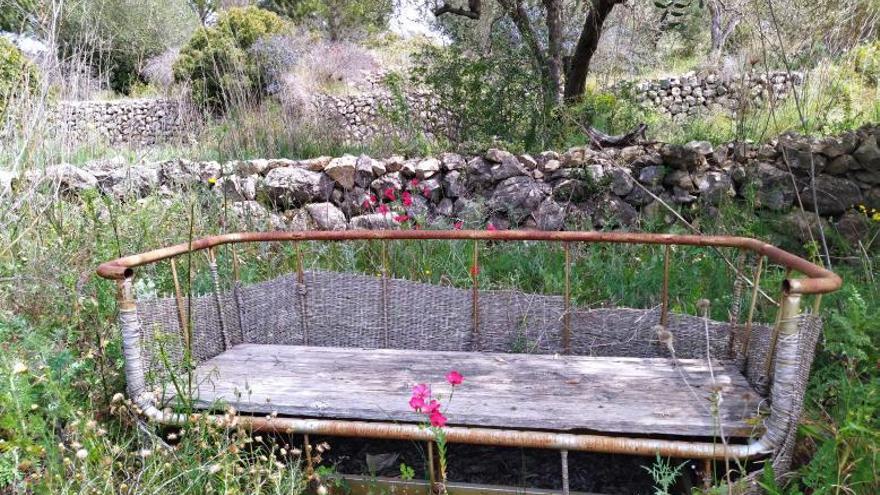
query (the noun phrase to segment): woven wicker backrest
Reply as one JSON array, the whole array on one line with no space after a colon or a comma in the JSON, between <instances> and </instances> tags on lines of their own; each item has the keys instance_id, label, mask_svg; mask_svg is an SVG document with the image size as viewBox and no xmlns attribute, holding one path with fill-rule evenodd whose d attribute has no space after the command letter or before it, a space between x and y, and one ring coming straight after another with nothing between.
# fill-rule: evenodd
<instances>
[{"instance_id":1,"label":"woven wicker backrest","mask_svg":"<svg viewBox=\"0 0 880 495\"><path fill-rule=\"evenodd\" d=\"M224 351L224 332L232 345L244 343L346 347L562 354L565 307L563 296L532 294L510 290L480 290L477 294L479 311L478 330L474 332L473 290L353 273L305 271L301 285L294 273L220 293L221 313L212 294L192 298L193 323L192 358L198 363ZM652 358L670 357L667 348L659 343L653 327L660 322L660 309L600 308L593 309L573 306L570 319L570 353L580 355ZM772 329L765 325L753 325L747 358L729 354L731 323L713 321L690 315L671 314L667 326L675 337L676 358L707 358L707 328L712 359L735 359L744 365L747 378L760 389L767 384L766 363ZM181 335L176 298L171 297L138 301L138 312L144 331L144 356L151 372L158 374L169 364L178 364L183 356L184 339ZM812 353L810 344L802 351ZM744 348L738 340L735 350Z\"/></svg>"}]
</instances>

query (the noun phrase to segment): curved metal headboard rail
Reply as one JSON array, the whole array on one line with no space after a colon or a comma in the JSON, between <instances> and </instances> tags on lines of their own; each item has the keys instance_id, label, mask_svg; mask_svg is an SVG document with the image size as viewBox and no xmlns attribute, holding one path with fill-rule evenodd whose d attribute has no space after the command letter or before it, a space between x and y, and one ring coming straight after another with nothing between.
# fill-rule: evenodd
<instances>
[{"instance_id":1,"label":"curved metal headboard rail","mask_svg":"<svg viewBox=\"0 0 880 495\"><path fill-rule=\"evenodd\" d=\"M832 292L841 287L842 280L838 275L805 259L774 246L752 238L729 236L710 236L588 231L531 231L517 230L495 231L460 230L351 230L347 231L288 231L232 233L201 238L193 241L120 258L101 264L96 271L101 277L118 280L131 276L134 268L191 252L233 243L322 240L327 241L368 240L471 240L522 241L553 241L704 246L709 247L729 247L749 250L785 267L807 276L803 279L788 279L783 282L783 292L795 294L819 294Z\"/></svg>"}]
</instances>

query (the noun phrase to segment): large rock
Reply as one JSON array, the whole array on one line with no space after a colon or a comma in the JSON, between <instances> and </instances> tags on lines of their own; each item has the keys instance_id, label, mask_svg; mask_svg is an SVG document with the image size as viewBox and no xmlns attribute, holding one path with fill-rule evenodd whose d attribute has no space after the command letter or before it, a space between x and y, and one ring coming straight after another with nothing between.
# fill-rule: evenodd
<instances>
[{"instance_id":1,"label":"large rock","mask_svg":"<svg viewBox=\"0 0 880 495\"><path fill-rule=\"evenodd\" d=\"M733 186L733 182L730 176L722 172L714 171L709 171L696 177L694 181L700 193L700 198L704 201L713 205L717 205L723 201L735 197L736 192Z\"/></svg>"},{"instance_id":2,"label":"large rock","mask_svg":"<svg viewBox=\"0 0 880 495\"><path fill-rule=\"evenodd\" d=\"M794 201L796 196L792 181L791 175L766 162L759 162L753 166L747 167L746 172L747 178L744 184L745 189L754 188L758 206L776 211L781 211L789 209Z\"/></svg>"},{"instance_id":3,"label":"large rock","mask_svg":"<svg viewBox=\"0 0 880 495\"><path fill-rule=\"evenodd\" d=\"M372 213L353 217L352 216L350 224L350 229L355 230L380 230L397 228L400 224L393 220L393 215L390 213L380 214L382 213Z\"/></svg>"},{"instance_id":4,"label":"large rock","mask_svg":"<svg viewBox=\"0 0 880 495\"><path fill-rule=\"evenodd\" d=\"M346 230L347 226L347 222L344 213L331 203L327 202L321 203L314 203L304 206L320 230Z\"/></svg>"},{"instance_id":5,"label":"large rock","mask_svg":"<svg viewBox=\"0 0 880 495\"><path fill-rule=\"evenodd\" d=\"M553 231L560 230L564 227L565 219L565 208L551 198L546 198L539 206L533 215L537 228L541 230Z\"/></svg>"},{"instance_id":6,"label":"large rock","mask_svg":"<svg viewBox=\"0 0 880 495\"><path fill-rule=\"evenodd\" d=\"M213 190L219 195L230 201L244 201L255 200L258 181L256 175L241 177L237 175L223 176L217 180Z\"/></svg>"},{"instance_id":7,"label":"large rock","mask_svg":"<svg viewBox=\"0 0 880 495\"><path fill-rule=\"evenodd\" d=\"M441 165L440 159L432 158L427 158L417 162L414 168L415 176L420 179L426 179L432 177L440 171Z\"/></svg>"},{"instance_id":8,"label":"large rock","mask_svg":"<svg viewBox=\"0 0 880 495\"><path fill-rule=\"evenodd\" d=\"M98 184L97 178L92 174L78 167L66 163L58 165L47 167L45 171L45 178L59 185L61 189L72 192L77 193L84 190L97 188Z\"/></svg>"},{"instance_id":9,"label":"large rock","mask_svg":"<svg viewBox=\"0 0 880 495\"><path fill-rule=\"evenodd\" d=\"M357 159L354 180L355 185L363 188L367 188L374 178L375 171L380 170L384 173L384 164L378 161L373 159L363 153Z\"/></svg>"},{"instance_id":10,"label":"large rock","mask_svg":"<svg viewBox=\"0 0 880 495\"><path fill-rule=\"evenodd\" d=\"M872 135L863 139L862 142L853 154L854 157L861 167L867 170L874 171L880 170L880 147L878 147L877 137Z\"/></svg>"},{"instance_id":11,"label":"large rock","mask_svg":"<svg viewBox=\"0 0 880 495\"><path fill-rule=\"evenodd\" d=\"M199 163L183 159L175 159L162 162L159 167L160 169L160 179L161 183L170 187L188 187L201 182L201 167Z\"/></svg>"},{"instance_id":12,"label":"large rock","mask_svg":"<svg viewBox=\"0 0 880 495\"><path fill-rule=\"evenodd\" d=\"M285 206L297 206L312 202L323 202L328 200L334 187L333 180L323 173L297 168L277 168L268 173L263 184L265 191L271 200L278 204Z\"/></svg>"},{"instance_id":13,"label":"large rock","mask_svg":"<svg viewBox=\"0 0 880 495\"><path fill-rule=\"evenodd\" d=\"M821 145L815 140L794 134L782 134L778 140L777 147L782 159L789 168L806 173L813 171L817 174L822 172L827 165L828 159L823 155L816 152L817 149L821 149Z\"/></svg>"},{"instance_id":14,"label":"large rock","mask_svg":"<svg viewBox=\"0 0 880 495\"><path fill-rule=\"evenodd\" d=\"M661 166L650 166L642 169L639 175L639 181L650 188L654 189L661 185L667 170Z\"/></svg>"},{"instance_id":15,"label":"large rock","mask_svg":"<svg viewBox=\"0 0 880 495\"><path fill-rule=\"evenodd\" d=\"M672 144L665 144L660 149L660 155L663 163L672 168L677 169L691 171L695 170L701 166L705 161L704 156L695 147Z\"/></svg>"},{"instance_id":16,"label":"large rock","mask_svg":"<svg viewBox=\"0 0 880 495\"><path fill-rule=\"evenodd\" d=\"M536 209L549 192L547 186L527 176L518 176L503 180L494 190L488 202L490 210L507 212L511 217L524 217Z\"/></svg>"},{"instance_id":17,"label":"large rock","mask_svg":"<svg viewBox=\"0 0 880 495\"><path fill-rule=\"evenodd\" d=\"M244 230L261 230L269 224L270 212L257 201L237 201L230 204L230 216L236 228L241 228Z\"/></svg>"},{"instance_id":18,"label":"large rock","mask_svg":"<svg viewBox=\"0 0 880 495\"><path fill-rule=\"evenodd\" d=\"M830 224L823 218L817 217L813 212L799 210L794 210L780 218L776 227L778 231L787 236L795 238L804 243L819 239L823 230L827 234L830 230Z\"/></svg>"},{"instance_id":19,"label":"large rock","mask_svg":"<svg viewBox=\"0 0 880 495\"><path fill-rule=\"evenodd\" d=\"M452 198L457 198L465 193L465 184L460 172L456 171L449 171L443 178L441 182L445 196Z\"/></svg>"},{"instance_id":20,"label":"large rock","mask_svg":"<svg viewBox=\"0 0 880 495\"><path fill-rule=\"evenodd\" d=\"M831 160L845 155L850 155L855 150L857 142L857 135L851 131L838 136L832 136L826 137L816 142L813 147L814 151L820 153Z\"/></svg>"},{"instance_id":21,"label":"large rock","mask_svg":"<svg viewBox=\"0 0 880 495\"><path fill-rule=\"evenodd\" d=\"M624 196L630 193L634 186L634 180L629 170L619 167L616 167L609 169L608 174L611 178L610 183L610 188L613 194L620 196Z\"/></svg>"},{"instance_id":22,"label":"large rock","mask_svg":"<svg viewBox=\"0 0 880 495\"><path fill-rule=\"evenodd\" d=\"M862 194L858 185L850 180L825 175L821 175L815 178L815 199L810 185L805 186L800 194L804 207L811 211L816 207L820 215L824 216L841 214L851 207L862 203Z\"/></svg>"},{"instance_id":23,"label":"large rock","mask_svg":"<svg viewBox=\"0 0 880 495\"><path fill-rule=\"evenodd\" d=\"M490 188L494 185L502 181L512 177L527 175L527 171L512 154L503 155L503 161L499 162L494 162L478 157L473 159L467 164L466 169L467 184L469 188L475 191L484 191Z\"/></svg>"},{"instance_id":24,"label":"large rock","mask_svg":"<svg viewBox=\"0 0 880 495\"><path fill-rule=\"evenodd\" d=\"M462 169L465 167L466 163L465 159L460 155L456 153L442 153L441 158L442 168L447 171L453 171Z\"/></svg>"},{"instance_id":25,"label":"large rock","mask_svg":"<svg viewBox=\"0 0 880 495\"><path fill-rule=\"evenodd\" d=\"M324 169L325 173L344 189L349 189L354 188L358 157L350 155L345 155L341 157L332 159Z\"/></svg>"}]
</instances>

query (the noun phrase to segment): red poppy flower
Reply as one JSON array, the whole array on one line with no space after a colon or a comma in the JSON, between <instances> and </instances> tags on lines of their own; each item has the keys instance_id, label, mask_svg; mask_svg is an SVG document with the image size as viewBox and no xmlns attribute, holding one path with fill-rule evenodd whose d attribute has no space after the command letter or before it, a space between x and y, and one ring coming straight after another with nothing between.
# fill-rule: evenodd
<instances>
[{"instance_id":1,"label":"red poppy flower","mask_svg":"<svg viewBox=\"0 0 880 495\"><path fill-rule=\"evenodd\" d=\"M419 185L419 181L417 178L413 178L410 182L413 187L417 187Z\"/></svg>"},{"instance_id":2,"label":"red poppy flower","mask_svg":"<svg viewBox=\"0 0 880 495\"><path fill-rule=\"evenodd\" d=\"M402 198L402 202L404 206L411 206L413 202L411 194L408 192L403 192L401 196Z\"/></svg>"},{"instance_id":3,"label":"red poppy flower","mask_svg":"<svg viewBox=\"0 0 880 495\"><path fill-rule=\"evenodd\" d=\"M423 196L428 197L432 196L431 195L431 189L426 186L422 188L422 192Z\"/></svg>"},{"instance_id":4,"label":"red poppy flower","mask_svg":"<svg viewBox=\"0 0 880 495\"><path fill-rule=\"evenodd\" d=\"M486 229L486 230L491 231L496 231L498 230L492 223L488 223Z\"/></svg>"},{"instance_id":5,"label":"red poppy flower","mask_svg":"<svg viewBox=\"0 0 880 495\"><path fill-rule=\"evenodd\" d=\"M382 204L378 207L377 211L383 215L388 213L390 211L389 210L387 206L388 205Z\"/></svg>"},{"instance_id":6,"label":"red poppy flower","mask_svg":"<svg viewBox=\"0 0 880 495\"><path fill-rule=\"evenodd\" d=\"M425 402L423 398L414 395L410 400L409 404L412 409L417 412L421 412L425 406Z\"/></svg>"},{"instance_id":7,"label":"red poppy flower","mask_svg":"<svg viewBox=\"0 0 880 495\"><path fill-rule=\"evenodd\" d=\"M401 215L398 215L394 217L393 218L394 221L400 223L407 222L405 221L409 220L409 216L405 214Z\"/></svg>"},{"instance_id":8,"label":"red poppy flower","mask_svg":"<svg viewBox=\"0 0 880 495\"><path fill-rule=\"evenodd\" d=\"M389 187L385 189L383 194L385 198L386 198L390 201L394 201L397 199L396 196L394 189Z\"/></svg>"},{"instance_id":9,"label":"red poppy flower","mask_svg":"<svg viewBox=\"0 0 880 495\"><path fill-rule=\"evenodd\" d=\"M461 221L457 221L459 222L455 222L453 226L455 230L461 230L463 227L463 222Z\"/></svg>"},{"instance_id":10,"label":"red poppy flower","mask_svg":"<svg viewBox=\"0 0 880 495\"><path fill-rule=\"evenodd\" d=\"M479 273L480 271L478 266L473 266L470 268L470 272L473 277L476 277Z\"/></svg>"}]
</instances>

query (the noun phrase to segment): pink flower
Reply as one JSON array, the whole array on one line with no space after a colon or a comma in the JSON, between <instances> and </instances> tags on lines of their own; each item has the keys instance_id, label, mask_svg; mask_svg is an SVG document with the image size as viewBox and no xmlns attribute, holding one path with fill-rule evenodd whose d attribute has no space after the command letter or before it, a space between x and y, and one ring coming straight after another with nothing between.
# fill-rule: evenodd
<instances>
[{"instance_id":1,"label":"pink flower","mask_svg":"<svg viewBox=\"0 0 880 495\"><path fill-rule=\"evenodd\" d=\"M393 218L394 221L399 223L403 223L409 220L409 216L405 214L401 214L403 215L398 215L394 217Z\"/></svg>"},{"instance_id":2,"label":"pink flower","mask_svg":"<svg viewBox=\"0 0 880 495\"><path fill-rule=\"evenodd\" d=\"M422 192L423 196L428 197L432 196L431 195L431 190L426 185L424 188L423 186Z\"/></svg>"},{"instance_id":3,"label":"pink flower","mask_svg":"<svg viewBox=\"0 0 880 495\"><path fill-rule=\"evenodd\" d=\"M470 272L473 277L476 277L480 272L480 270L478 266L473 265L470 269Z\"/></svg>"},{"instance_id":4,"label":"pink flower","mask_svg":"<svg viewBox=\"0 0 880 495\"><path fill-rule=\"evenodd\" d=\"M412 409L417 412L421 412L425 406L425 402L423 398L415 395L410 399L409 404Z\"/></svg>"},{"instance_id":5,"label":"pink flower","mask_svg":"<svg viewBox=\"0 0 880 495\"><path fill-rule=\"evenodd\" d=\"M453 387L459 385L463 382L463 377L457 370L452 370L446 375L446 379Z\"/></svg>"},{"instance_id":6,"label":"pink flower","mask_svg":"<svg viewBox=\"0 0 880 495\"><path fill-rule=\"evenodd\" d=\"M394 201L397 199L396 196L394 189L389 187L385 189L383 194L385 198L386 198L390 201Z\"/></svg>"},{"instance_id":7,"label":"pink flower","mask_svg":"<svg viewBox=\"0 0 880 495\"><path fill-rule=\"evenodd\" d=\"M432 399L429 403L424 406L423 411L426 414L432 415L436 413L439 413L441 404L436 400Z\"/></svg>"},{"instance_id":8,"label":"pink flower","mask_svg":"<svg viewBox=\"0 0 880 495\"><path fill-rule=\"evenodd\" d=\"M413 187L417 187L419 185L419 181L417 178L413 178L410 182Z\"/></svg>"},{"instance_id":9,"label":"pink flower","mask_svg":"<svg viewBox=\"0 0 880 495\"><path fill-rule=\"evenodd\" d=\"M369 201L373 204L374 204L378 203L378 199L376 195L374 194L370 194L369 199Z\"/></svg>"},{"instance_id":10,"label":"pink flower","mask_svg":"<svg viewBox=\"0 0 880 495\"><path fill-rule=\"evenodd\" d=\"M403 192L401 198L402 196L402 202L404 206L411 206L413 202L411 194L408 192Z\"/></svg>"},{"instance_id":11,"label":"pink flower","mask_svg":"<svg viewBox=\"0 0 880 495\"><path fill-rule=\"evenodd\" d=\"M364 209L368 209L372 207L372 203L368 200L364 200L363 204L362 202L362 206Z\"/></svg>"},{"instance_id":12,"label":"pink flower","mask_svg":"<svg viewBox=\"0 0 880 495\"><path fill-rule=\"evenodd\" d=\"M412 392L412 397L418 397L422 399L429 399L431 395L431 390L429 385L422 383L423 384L418 384L413 387Z\"/></svg>"},{"instance_id":13,"label":"pink flower","mask_svg":"<svg viewBox=\"0 0 880 495\"><path fill-rule=\"evenodd\" d=\"M382 204L378 207L377 211L383 215L388 213L389 212L389 208L384 204Z\"/></svg>"},{"instance_id":14,"label":"pink flower","mask_svg":"<svg viewBox=\"0 0 880 495\"><path fill-rule=\"evenodd\" d=\"M461 230L463 227L463 222L461 221L459 221L454 223L454 229L457 230Z\"/></svg>"},{"instance_id":15,"label":"pink flower","mask_svg":"<svg viewBox=\"0 0 880 495\"><path fill-rule=\"evenodd\" d=\"M436 411L430 414L430 422L432 426L437 427L441 427L445 426L447 422L447 418L439 411Z\"/></svg>"},{"instance_id":16,"label":"pink flower","mask_svg":"<svg viewBox=\"0 0 880 495\"><path fill-rule=\"evenodd\" d=\"M486 230L491 231L496 231L498 230L492 223L488 223L486 229Z\"/></svg>"}]
</instances>

